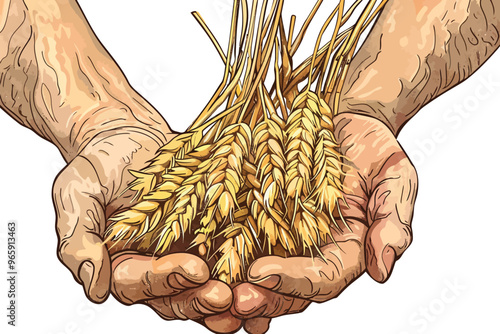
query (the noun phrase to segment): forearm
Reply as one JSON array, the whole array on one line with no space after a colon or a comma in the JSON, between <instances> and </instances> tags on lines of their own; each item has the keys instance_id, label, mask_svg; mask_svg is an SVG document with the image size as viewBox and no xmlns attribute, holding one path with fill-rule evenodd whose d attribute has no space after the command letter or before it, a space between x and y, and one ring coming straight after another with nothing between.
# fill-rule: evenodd
<instances>
[{"instance_id":1,"label":"forearm","mask_svg":"<svg viewBox=\"0 0 500 334\"><path fill-rule=\"evenodd\" d=\"M95 36L75 0L0 0L0 106L19 123L31 129L57 146L67 161L71 160L90 141L100 133L121 128L135 128L139 131L143 131L156 138L159 143L166 143L166 137L171 131L161 115L131 88L122 72Z\"/></svg>"},{"instance_id":2,"label":"forearm","mask_svg":"<svg viewBox=\"0 0 500 334\"><path fill-rule=\"evenodd\" d=\"M377 22L352 63L343 89L340 110L374 116L388 125L395 134L399 133L405 123L430 101L469 77L492 55L499 45L500 18L497 12L500 8L500 0L414 0L410 1L392 0L387 3Z\"/></svg>"}]
</instances>

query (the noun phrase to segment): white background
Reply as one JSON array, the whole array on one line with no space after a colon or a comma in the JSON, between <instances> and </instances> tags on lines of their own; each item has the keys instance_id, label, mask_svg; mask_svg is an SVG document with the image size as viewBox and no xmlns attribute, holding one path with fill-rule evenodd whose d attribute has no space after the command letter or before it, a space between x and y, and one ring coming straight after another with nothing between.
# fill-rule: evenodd
<instances>
[{"instance_id":1,"label":"white background","mask_svg":"<svg viewBox=\"0 0 500 334\"><path fill-rule=\"evenodd\" d=\"M355 282L338 299L322 304L312 305L302 314L282 317L272 321L270 333L315 331L346 333L380 333L403 334L426 333L497 333L500 297L497 238L500 233L498 159L500 112L500 55L496 54L470 79L424 108L405 128L398 140L413 160L419 172L420 186L414 219L414 242L398 263L390 280L384 285L377 284L366 275ZM87 301L81 288L57 259L53 207L51 201L51 184L64 163L56 148L0 112L1 177L0 254L5 254L6 223L10 218L18 221L19 272L18 327L14 329L6 325L7 289L5 278L0 283L1 326L9 333L65 334L166 332L179 330L188 333L208 333L203 327L191 322L165 322L145 306L125 307L111 298L104 305L94 305ZM175 130L183 130L203 107L221 79L223 66L212 46L190 14L191 10L199 10L222 44L227 39L231 0L136 1L86 0L81 5L96 33L120 65L133 85L161 112ZM286 12L296 12L299 21L305 17L315 0L286 1ZM0 255L0 267L5 269L6 255ZM325 9L334 7L334 1L326 1ZM312 45L306 44L304 52L310 52Z\"/></svg>"}]
</instances>

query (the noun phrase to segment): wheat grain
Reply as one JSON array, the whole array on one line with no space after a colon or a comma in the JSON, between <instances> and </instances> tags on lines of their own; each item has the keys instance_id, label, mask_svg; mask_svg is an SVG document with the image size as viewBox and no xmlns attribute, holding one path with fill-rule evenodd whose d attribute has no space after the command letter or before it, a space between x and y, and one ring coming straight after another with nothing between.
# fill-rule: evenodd
<instances>
[{"instance_id":1,"label":"wheat grain","mask_svg":"<svg viewBox=\"0 0 500 334\"><path fill-rule=\"evenodd\" d=\"M252 217L257 222L258 230L263 233L266 247L269 254L273 254L273 250L279 241L285 252L292 254L297 254L295 242L294 238L292 237L290 224L287 222L285 198L283 191L286 185L285 176L286 175L284 145L285 135L283 131L284 123L282 120L275 121L273 118L267 118L256 126L253 133L254 139L254 151L257 168L256 177L259 181L261 187L254 189L254 200L252 204Z\"/></svg>"},{"instance_id":2,"label":"wheat grain","mask_svg":"<svg viewBox=\"0 0 500 334\"><path fill-rule=\"evenodd\" d=\"M333 239L331 229L342 231L337 221L343 220L340 205L347 187L343 183L346 171L334 133L333 117L339 112L338 104L347 69L361 34L388 0L382 0L380 5L373 11L376 0L370 0L354 27L339 32L361 1L359 0L344 13L345 0L341 0L322 27L312 55L294 68L295 55L322 0L317 2L298 33L294 34L296 18L292 16L287 33L282 16L283 0L273 0L268 9L266 0L258 12L258 0L253 0L250 13L246 0L235 0L227 54L223 50L199 14L192 13L208 35L225 65L223 80L206 106L186 133L179 135L160 149L147 167L139 171L129 171L135 178L126 189L134 192L132 207L110 217L105 240L112 246L125 241L127 247L160 255L168 253L175 244L185 248L197 247L198 254L208 260L215 260L211 275L229 284L245 281L247 268L256 258L268 254L284 256L297 255L321 255L320 246ZM321 47L321 38L337 14L332 39ZM273 67L275 83L269 91L265 86L268 70ZM215 113L224 103L226 108L219 115ZM334 101L332 110L326 101Z\"/></svg>"},{"instance_id":3,"label":"wheat grain","mask_svg":"<svg viewBox=\"0 0 500 334\"><path fill-rule=\"evenodd\" d=\"M249 126L243 123L230 126L224 130L220 137L214 144L210 158L207 163L209 166L206 171L206 178L205 183L206 193L204 199L204 211L200 219L201 228L194 232L196 236L192 243L192 246L198 246L204 243L210 251L211 245L210 237L214 235L217 229L217 222L222 225L227 221L233 222L237 200L237 196L243 185L244 181L242 171L243 162L250 155L251 133Z\"/></svg>"}]
</instances>

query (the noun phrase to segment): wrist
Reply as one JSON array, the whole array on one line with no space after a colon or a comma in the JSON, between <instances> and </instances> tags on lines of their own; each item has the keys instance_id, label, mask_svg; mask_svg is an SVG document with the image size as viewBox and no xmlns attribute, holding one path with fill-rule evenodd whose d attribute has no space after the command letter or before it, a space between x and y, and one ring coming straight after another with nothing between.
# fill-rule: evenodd
<instances>
[{"instance_id":1,"label":"wrist","mask_svg":"<svg viewBox=\"0 0 500 334\"><path fill-rule=\"evenodd\" d=\"M172 137L173 133L157 112L144 109L134 109L123 106L121 108L115 107L104 107L96 108L82 112L78 111L73 113L71 118L67 122L71 124L71 128L63 127L56 127L56 132L60 134L60 139L55 142L66 160L69 161L82 152L89 144L112 135L120 135L124 133L135 133L149 137L156 146L160 147L166 144Z\"/></svg>"},{"instance_id":2,"label":"wrist","mask_svg":"<svg viewBox=\"0 0 500 334\"><path fill-rule=\"evenodd\" d=\"M377 120L384 124L396 137L404 125L410 119L404 114L396 112L396 108L397 102L389 103L383 103L375 101L370 101L347 97L346 97L340 102L339 114L344 114L357 115L369 117Z\"/></svg>"},{"instance_id":3,"label":"wrist","mask_svg":"<svg viewBox=\"0 0 500 334\"><path fill-rule=\"evenodd\" d=\"M90 141L101 133L122 128L136 128L151 134L160 143L166 143L168 134L172 132L159 113L131 88L120 69L102 46L88 25L75 0L65 1L12 0L9 4L7 17L0 17L0 21L5 26L0 33L0 46L7 54L0 62L0 73L5 79L0 84L0 106L19 123L29 128L45 139L57 146L66 161L72 160Z\"/></svg>"},{"instance_id":4,"label":"wrist","mask_svg":"<svg viewBox=\"0 0 500 334\"><path fill-rule=\"evenodd\" d=\"M130 203L131 197L129 193L127 196L120 196L122 192L133 178L127 170L133 170L138 171L147 166L154 157L159 148L163 146L165 142L159 139L157 135L146 128L142 128L135 126L124 127L102 131L91 139L81 150L76 157L72 160L70 164L75 164L82 159L90 163L96 174L103 189L104 203L107 205L112 202L114 204L105 210L116 210L117 205L122 206ZM166 140L170 140L177 134L168 134Z\"/></svg>"},{"instance_id":5,"label":"wrist","mask_svg":"<svg viewBox=\"0 0 500 334\"><path fill-rule=\"evenodd\" d=\"M394 137L391 129L387 124L377 117L370 114L364 114L357 112L345 111L334 116L333 120L335 131L335 137L338 141L340 146L345 150L348 150L350 145L346 145L347 142L351 143L356 143L356 141L365 136L374 133L383 133L387 136Z\"/></svg>"}]
</instances>

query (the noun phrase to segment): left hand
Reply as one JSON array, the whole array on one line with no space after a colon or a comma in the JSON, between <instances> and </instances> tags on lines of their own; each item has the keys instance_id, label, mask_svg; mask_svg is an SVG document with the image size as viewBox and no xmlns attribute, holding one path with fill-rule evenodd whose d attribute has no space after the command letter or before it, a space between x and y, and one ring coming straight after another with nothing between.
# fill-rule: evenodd
<instances>
[{"instance_id":1,"label":"left hand","mask_svg":"<svg viewBox=\"0 0 500 334\"><path fill-rule=\"evenodd\" d=\"M118 246L108 249L111 244L104 244L104 233L108 219L113 213L134 204L131 199L135 193L131 190L121 195L133 178L128 170L140 170L153 158L157 149L165 143L158 141L148 128L138 126L132 127L125 127L103 133L87 144L58 176L54 184L53 193L57 219L56 224L59 240L58 255L63 264L72 272L76 281L82 285L88 298L94 302L101 303L107 299L110 293L120 302L125 305L146 304L164 319L194 320L217 332L231 332L240 327L241 320L234 318L229 311L233 296L230 287L222 282L210 279L210 269L203 259L188 253L173 253L158 258L133 252L117 253L122 249ZM167 140L171 139L175 134L169 134Z\"/></svg>"},{"instance_id":2,"label":"left hand","mask_svg":"<svg viewBox=\"0 0 500 334\"><path fill-rule=\"evenodd\" d=\"M349 192L345 194L348 207L342 207L342 213L352 232L344 228L343 233L334 233L335 243L326 244L321 249L326 261L319 257L288 257L268 256L256 260L249 269L248 276L249 283L239 284L233 291L234 299L231 312L239 318L246 319L245 330L252 334L266 333L271 318L283 315L301 312L312 302L323 302L336 297L349 285L366 271L378 282L383 283L389 278L393 270L395 262L409 246L412 240L411 222L417 191L417 175L415 169L390 130L376 118L346 113L335 116L336 134L342 152L347 158L352 167L345 179L344 183Z\"/></svg>"}]
</instances>

